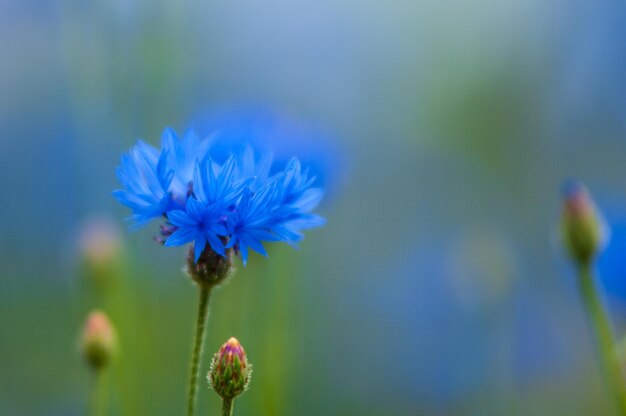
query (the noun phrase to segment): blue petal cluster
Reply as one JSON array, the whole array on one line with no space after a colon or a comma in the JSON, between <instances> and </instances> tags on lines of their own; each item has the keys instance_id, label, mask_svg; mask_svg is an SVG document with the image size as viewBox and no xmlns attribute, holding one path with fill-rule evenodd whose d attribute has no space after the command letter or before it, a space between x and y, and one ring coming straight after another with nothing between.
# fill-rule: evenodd
<instances>
[{"instance_id":1,"label":"blue petal cluster","mask_svg":"<svg viewBox=\"0 0 626 416\"><path fill-rule=\"evenodd\" d=\"M324 224L325 220L312 212L323 196L323 190L313 186L315 179L302 169L298 160L294 158L280 172L271 174L272 158L267 155L260 156L248 144L219 164L211 157L209 140L200 138L192 131L188 131L181 140L171 128L163 132L160 151L140 140L128 153L123 155L116 173L123 188L114 192L116 198L132 210L132 228L140 227L154 218L164 217L166 222L162 229L164 246L177 246L193 242L195 262L207 247L223 256L226 249L234 248L246 264L250 249L267 256L262 242L281 241L296 245L303 237L302 230Z\"/></svg>"}]
</instances>

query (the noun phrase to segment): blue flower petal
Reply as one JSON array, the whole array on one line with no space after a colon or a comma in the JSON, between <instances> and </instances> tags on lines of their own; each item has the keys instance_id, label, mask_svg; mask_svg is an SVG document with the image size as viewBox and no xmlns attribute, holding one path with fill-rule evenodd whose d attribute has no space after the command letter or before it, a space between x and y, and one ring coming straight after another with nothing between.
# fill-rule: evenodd
<instances>
[{"instance_id":1,"label":"blue flower petal","mask_svg":"<svg viewBox=\"0 0 626 416\"><path fill-rule=\"evenodd\" d=\"M204 234L205 237L208 241L212 249L217 253L223 256L225 255L224 248L224 246L221 240L215 234L209 233L208 232Z\"/></svg>"},{"instance_id":2,"label":"blue flower petal","mask_svg":"<svg viewBox=\"0 0 626 416\"><path fill-rule=\"evenodd\" d=\"M180 228L175 231L172 235L168 237L164 244L166 246L179 246L190 242L197 238L199 234L195 229L191 228Z\"/></svg>"},{"instance_id":3,"label":"blue flower petal","mask_svg":"<svg viewBox=\"0 0 626 416\"><path fill-rule=\"evenodd\" d=\"M167 216L169 221L174 225L178 227L191 227L195 226L196 222L184 211L180 210L176 210L168 213Z\"/></svg>"},{"instance_id":4,"label":"blue flower petal","mask_svg":"<svg viewBox=\"0 0 626 416\"><path fill-rule=\"evenodd\" d=\"M207 241L204 236L200 233L194 243L194 262L198 263L197 262L204 249L206 245Z\"/></svg>"},{"instance_id":5,"label":"blue flower petal","mask_svg":"<svg viewBox=\"0 0 626 416\"><path fill-rule=\"evenodd\" d=\"M189 216L196 222L201 222L205 215L206 209L205 205L194 198L188 198L187 203L186 209Z\"/></svg>"}]
</instances>

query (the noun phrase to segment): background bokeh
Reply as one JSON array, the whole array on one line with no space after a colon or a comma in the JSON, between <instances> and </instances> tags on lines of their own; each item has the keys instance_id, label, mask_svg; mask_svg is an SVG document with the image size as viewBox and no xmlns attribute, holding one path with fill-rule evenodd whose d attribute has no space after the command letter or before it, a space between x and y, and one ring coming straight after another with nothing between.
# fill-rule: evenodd
<instances>
[{"instance_id":1,"label":"background bokeh","mask_svg":"<svg viewBox=\"0 0 626 416\"><path fill-rule=\"evenodd\" d=\"M580 304L573 274L558 245L559 184L572 176L587 182L612 229L612 242L598 264L618 335L626 334L626 7L622 1L367 1L345 0L200 1L130 0L86 1L0 0L0 415L83 415L92 380L77 350L79 332L88 311L95 307L108 311L120 335L121 355L109 378L112 415L174 415L184 408L191 332L197 293L182 272L183 249L164 249L151 241L157 225L129 234L122 220L129 213L110 196L118 186L114 172L120 156L140 137L155 145L166 125L180 132L193 125L204 134L223 129L228 137L252 135L283 157L298 155L317 172L328 193L320 211L329 224L309 232L300 251L272 245L268 261L257 255L213 296L203 372L208 369L208 356L233 334L243 343L255 368L251 389L235 403L239 415L484 415L488 414L557 415L611 414L614 410L596 364L591 335ZM198 414L217 414L219 403L215 394L201 387Z\"/></svg>"}]
</instances>

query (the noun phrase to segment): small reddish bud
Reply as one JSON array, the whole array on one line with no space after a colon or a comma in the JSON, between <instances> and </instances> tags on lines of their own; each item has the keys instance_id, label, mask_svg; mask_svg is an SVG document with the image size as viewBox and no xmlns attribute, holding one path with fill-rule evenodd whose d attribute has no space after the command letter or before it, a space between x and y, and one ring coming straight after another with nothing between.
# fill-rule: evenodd
<instances>
[{"instance_id":1,"label":"small reddish bud","mask_svg":"<svg viewBox=\"0 0 626 416\"><path fill-rule=\"evenodd\" d=\"M81 345L83 353L89 365L95 369L99 369L105 366L110 362L114 355L116 350L116 339L115 332L106 314L100 311L93 311L89 315L84 328L81 341Z\"/></svg>"},{"instance_id":2,"label":"small reddish bud","mask_svg":"<svg viewBox=\"0 0 626 416\"><path fill-rule=\"evenodd\" d=\"M81 229L80 240L80 247L86 261L94 267L99 267L107 264L115 260L120 254L122 250L122 241L119 231L113 222L106 218L92 218L87 221Z\"/></svg>"},{"instance_id":3,"label":"small reddish bud","mask_svg":"<svg viewBox=\"0 0 626 416\"><path fill-rule=\"evenodd\" d=\"M602 248L606 239L602 220L589 192L585 186L576 182L571 182L565 185L562 215L562 231L564 244L573 260L580 266L588 266L593 260Z\"/></svg>"},{"instance_id":4,"label":"small reddish bud","mask_svg":"<svg viewBox=\"0 0 626 416\"><path fill-rule=\"evenodd\" d=\"M249 385L252 368L248 362L246 354L242 346L236 338L231 337L220 349L214 356L211 364L211 368L207 377L211 386L222 399L228 400L233 399L245 391Z\"/></svg>"},{"instance_id":5,"label":"small reddish bud","mask_svg":"<svg viewBox=\"0 0 626 416\"><path fill-rule=\"evenodd\" d=\"M79 242L79 248L81 256L81 271L89 285L95 289L97 293L105 293L114 288L118 277L123 273L124 261L124 246L122 238L116 225L106 217L92 217L85 221L80 231Z\"/></svg>"}]
</instances>

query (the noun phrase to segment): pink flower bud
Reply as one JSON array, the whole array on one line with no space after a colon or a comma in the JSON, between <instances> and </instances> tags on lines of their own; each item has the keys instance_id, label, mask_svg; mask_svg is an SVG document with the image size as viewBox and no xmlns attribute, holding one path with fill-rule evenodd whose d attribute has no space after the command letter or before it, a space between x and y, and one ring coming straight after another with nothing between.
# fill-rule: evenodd
<instances>
[{"instance_id":1,"label":"pink flower bud","mask_svg":"<svg viewBox=\"0 0 626 416\"><path fill-rule=\"evenodd\" d=\"M579 183L570 182L565 187L562 216L562 230L564 243L571 257L580 265L589 265L602 248L606 239L603 227L603 223L589 192L585 186Z\"/></svg>"},{"instance_id":2,"label":"pink flower bud","mask_svg":"<svg viewBox=\"0 0 626 416\"><path fill-rule=\"evenodd\" d=\"M232 399L239 395L246 390L250 382L251 366L248 362L244 349L236 338L231 337L220 349L214 356L208 378L211 387L224 399Z\"/></svg>"},{"instance_id":3,"label":"pink flower bud","mask_svg":"<svg viewBox=\"0 0 626 416\"><path fill-rule=\"evenodd\" d=\"M89 365L95 369L101 368L107 365L115 354L116 346L116 339L115 332L106 314L100 311L93 311L89 315L83 331L81 344L83 353Z\"/></svg>"}]
</instances>

